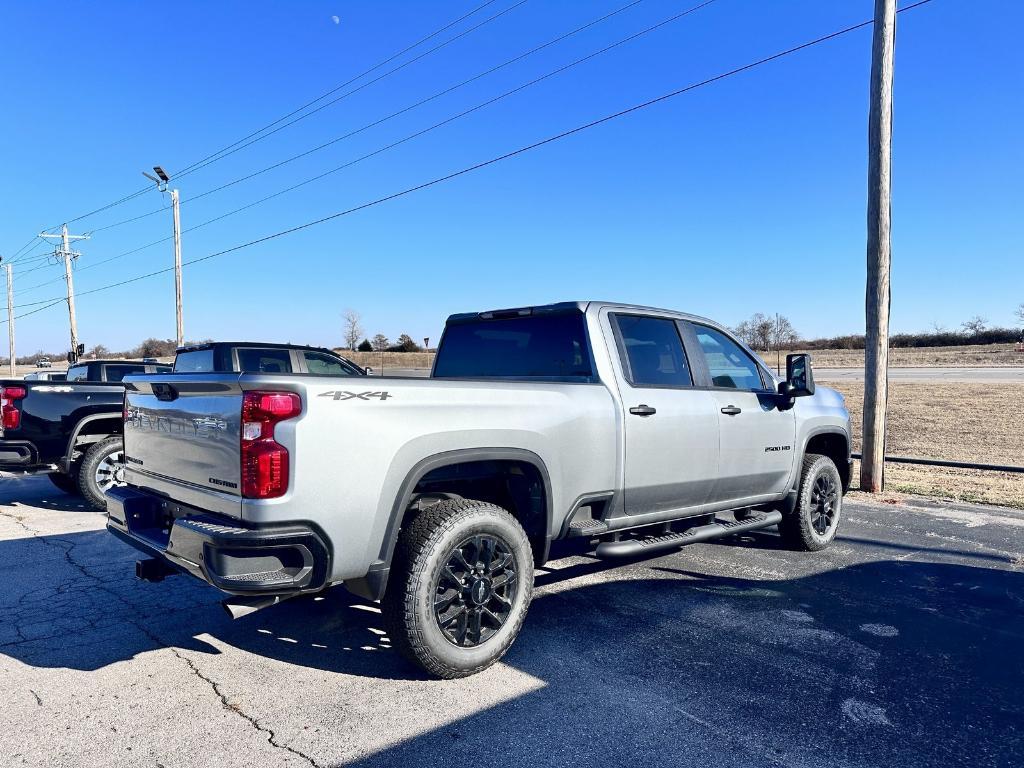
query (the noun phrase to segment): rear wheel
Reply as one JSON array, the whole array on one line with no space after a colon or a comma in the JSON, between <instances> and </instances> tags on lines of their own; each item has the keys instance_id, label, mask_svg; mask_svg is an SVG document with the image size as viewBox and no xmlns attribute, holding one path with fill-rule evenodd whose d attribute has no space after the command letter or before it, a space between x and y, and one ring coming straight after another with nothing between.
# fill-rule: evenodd
<instances>
[{"instance_id":1,"label":"rear wheel","mask_svg":"<svg viewBox=\"0 0 1024 768\"><path fill-rule=\"evenodd\" d=\"M789 548L804 551L816 551L826 548L835 537L842 513L842 482L840 474L833 461L827 456L808 454L804 457L798 500L795 509L790 513L785 514L779 525L779 530L784 542Z\"/></svg>"},{"instance_id":2,"label":"rear wheel","mask_svg":"<svg viewBox=\"0 0 1024 768\"><path fill-rule=\"evenodd\" d=\"M511 514L496 505L467 499L455 499L438 503L423 511L401 532L393 563L391 579L382 604L383 623L394 646L404 657L433 675L444 678L464 677L480 671L499 661L518 635L531 600L533 581L533 557L525 531Z\"/></svg>"},{"instance_id":3,"label":"rear wheel","mask_svg":"<svg viewBox=\"0 0 1024 768\"><path fill-rule=\"evenodd\" d=\"M71 474L55 473L50 473L48 477L53 485L62 492L72 495L80 495L77 474L78 466L72 468Z\"/></svg>"},{"instance_id":4,"label":"rear wheel","mask_svg":"<svg viewBox=\"0 0 1024 768\"><path fill-rule=\"evenodd\" d=\"M84 498L97 510L106 510L105 491L113 487L124 485L124 458L123 439L119 434L107 438L93 445L87 452L81 464L78 476L78 486Z\"/></svg>"}]
</instances>

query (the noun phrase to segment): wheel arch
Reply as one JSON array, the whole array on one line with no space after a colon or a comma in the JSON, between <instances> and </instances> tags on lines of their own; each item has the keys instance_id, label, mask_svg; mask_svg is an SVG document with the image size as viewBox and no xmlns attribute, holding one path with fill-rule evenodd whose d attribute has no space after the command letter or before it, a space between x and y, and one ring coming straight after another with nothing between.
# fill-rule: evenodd
<instances>
[{"instance_id":1,"label":"wheel arch","mask_svg":"<svg viewBox=\"0 0 1024 768\"><path fill-rule=\"evenodd\" d=\"M438 453L419 460L407 473L394 500L376 560L365 577L344 582L348 589L360 596L376 600L383 596L398 536L405 522L419 511L413 505L417 496L445 491L466 495L457 491L466 490L474 494L466 497L497 503L509 509L525 530L533 548L535 564L540 565L546 562L550 548L553 504L550 476L544 460L537 454L525 448L462 448ZM460 471L467 471L467 476L460 477Z\"/></svg>"},{"instance_id":2,"label":"wheel arch","mask_svg":"<svg viewBox=\"0 0 1024 768\"><path fill-rule=\"evenodd\" d=\"M800 455L801 459L808 454L819 454L829 457L837 467L842 481L842 490L844 494L848 491L851 482L850 445L849 435L843 430L827 427L823 427L813 431L806 436L803 449ZM799 484L799 476L795 481Z\"/></svg>"},{"instance_id":3,"label":"wheel arch","mask_svg":"<svg viewBox=\"0 0 1024 768\"><path fill-rule=\"evenodd\" d=\"M65 453L61 461L61 470L68 473L74 460L75 453L82 444L98 442L116 434L123 434L123 420L120 414L102 413L85 416L79 420L70 434Z\"/></svg>"}]
</instances>

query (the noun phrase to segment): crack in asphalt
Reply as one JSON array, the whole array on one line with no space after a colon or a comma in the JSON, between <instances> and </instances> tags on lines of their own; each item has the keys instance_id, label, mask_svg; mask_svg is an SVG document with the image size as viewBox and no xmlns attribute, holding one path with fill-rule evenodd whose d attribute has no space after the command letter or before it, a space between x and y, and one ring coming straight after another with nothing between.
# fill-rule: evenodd
<instances>
[{"instance_id":1,"label":"crack in asphalt","mask_svg":"<svg viewBox=\"0 0 1024 768\"><path fill-rule=\"evenodd\" d=\"M314 768L322 768L311 756L278 740L274 731L261 723L257 718L246 713L238 706L231 703L221 689L220 684L202 672L194 661L166 642L150 629L128 616L124 619L157 645L168 650L187 665L194 676L206 683L218 698L224 709L238 716L267 738L268 743L275 748L283 750L303 759ZM78 544L55 535L48 535L26 524L23 517L0 510L0 515L14 521L24 530L43 544L60 550L68 564L84 576L94 582L99 590L109 595L129 609L136 610L134 606L120 594L109 588L105 582L73 557L72 553ZM0 648L15 644L47 639L43 638L27 638L15 642L3 644ZM35 692L30 690L40 707L44 704ZM20 627L16 623L15 630L21 638L25 637ZM67 587L66 582L58 586L58 590ZM88 622L92 627L95 622Z\"/></svg>"},{"instance_id":2,"label":"crack in asphalt","mask_svg":"<svg viewBox=\"0 0 1024 768\"><path fill-rule=\"evenodd\" d=\"M237 705L230 702L228 698L223 692L217 682L202 672L193 660L181 653L177 648L167 646L169 650L178 658L185 662L196 677L206 683L220 700L222 707L246 720L253 728L267 736L268 743L277 748L285 750L303 759L316 768L322 767L310 756L278 740L274 731L260 723L257 718L249 715L240 709Z\"/></svg>"}]
</instances>

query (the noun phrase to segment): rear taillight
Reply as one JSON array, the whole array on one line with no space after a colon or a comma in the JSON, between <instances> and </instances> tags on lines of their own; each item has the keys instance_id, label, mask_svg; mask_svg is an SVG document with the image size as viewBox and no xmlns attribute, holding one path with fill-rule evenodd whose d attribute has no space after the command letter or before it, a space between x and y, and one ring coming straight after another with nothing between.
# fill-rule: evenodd
<instances>
[{"instance_id":1,"label":"rear taillight","mask_svg":"<svg viewBox=\"0 0 1024 768\"><path fill-rule=\"evenodd\" d=\"M244 393L242 409L241 442L241 488L243 497L261 499L280 497L287 491L289 477L289 455L287 449L274 440L274 429L276 424L300 415L302 408L301 399L297 393L287 392L250 391Z\"/></svg>"},{"instance_id":2,"label":"rear taillight","mask_svg":"<svg viewBox=\"0 0 1024 768\"><path fill-rule=\"evenodd\" d=\"M16 386L3 387L0 391L0 416L4 430L20 428L21 412L16 402L24 398L28 392L24 387Z\"/></svg>"}]
</instances>

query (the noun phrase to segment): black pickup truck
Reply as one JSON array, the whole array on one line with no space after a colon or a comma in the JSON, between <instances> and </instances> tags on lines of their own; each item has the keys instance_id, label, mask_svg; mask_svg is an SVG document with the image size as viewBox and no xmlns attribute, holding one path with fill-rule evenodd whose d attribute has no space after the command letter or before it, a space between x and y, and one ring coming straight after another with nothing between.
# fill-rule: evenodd
<instances>
[{"instance_id":1,"label":"black pickup truck","mask_svg":"<svg viewBox=\"0 0 1024 768\"><path fill-rule=\"evenodd\" d=\"M60 491L82 495L95 509L106 509L104 490L123 482L123 435L124 375L143 373L166 373L172 371L171 365L127 360L82 361L68 369L66 382L55 382L9 379L0 381L0 471L19 473L46 473ZM365 370L329 350L304 346L242 342L218 342L179 348L173 370L177 372L272 372L365 376Z\"/></svg>"},{"instance_id":2,"label":"black pickup truck","mask_svg":"<svg viewBox=\"0 0 1024 768\"><path fill-rule=\"evenodd\" d=\"M123 453L121 445L123 421L124 376L135 373L159 373L171 371L170 365L148 364L127 360L92 360L79 363L68 370L66 382L6 379L0 382L0 470L21 473L47 473L56 487L68 493L80 493L98 509L106 508L102 490L121 480Z\"/></svg>"}]
</instances>

